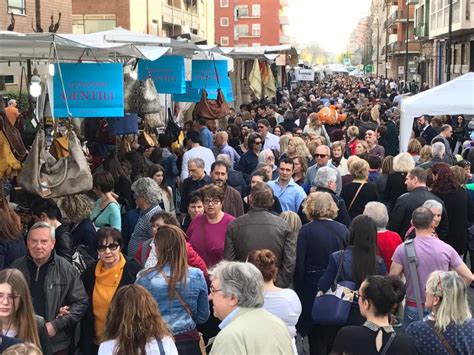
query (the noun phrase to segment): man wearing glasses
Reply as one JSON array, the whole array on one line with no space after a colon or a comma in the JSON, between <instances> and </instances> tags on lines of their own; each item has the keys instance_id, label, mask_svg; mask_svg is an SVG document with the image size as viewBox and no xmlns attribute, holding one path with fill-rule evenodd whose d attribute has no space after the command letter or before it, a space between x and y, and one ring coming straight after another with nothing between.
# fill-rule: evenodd
<instances>
[{"instance_id":1,"label":"man wearing glasses","mask_svg":"<svg viewBox=\"0 0 474 355\"><path fill-rule=\"evenodd\" d=\"M268 120L266 119L260 119L257 125L258 131L262 138L264 143L263 144L263 149L275 149L279 151L280 151L280 148L279 137L269 132L270 124Z\"/></svg>"},{"instance_id":2,"label":"man wearing glasses","mask_svg":"<svg viewBox=\"0 0 474 355\"><path fill-rule=\"evenodd\" d=\"M237 170L241 171L247 184L251 183L250 182L250 177L252 173L258 165L258 154L261 152L263 140L261 135L257 133L251 133L248 137L247 145L249 150L243 154L240 159L238 165Z\"/></svg>"},{"instance_id":3,"label":"man wearing glasses","mask_svg":"<svg viewBox=\"0 0 474 355\"><path fill-rule=\"evenodd\" d=\"M330 163L331 153L330 148L326 145L319 145L316 149L314 156L315 160L315 164L308 169L306 174L305 181L306 184L311 185L315 179L318 169L325 166L332 168L336 171L337 176L336 187L336 194L340 195L342 188L342 181L340 173L338 169Z\"/></svg>"},{"instance_id":4,"label":"man wearing glasses","mask_svg":"<svg viewBox=\"0 0 474 355\"><path fill-rule=\"evenodd\" d=\"M58 256L54 250L55 241L54 230L48 223L42 221L34 224L29 231L27 238L28 255L15 260L10 267L20 269L27 280L32 297L35 313L45 318L47 331L51 339L53 353L67 354L71 341L74 341L74 334L75 326L84 316L88 307L88 298L78 272L66 259Z\"/></svg>"}]
</instances>

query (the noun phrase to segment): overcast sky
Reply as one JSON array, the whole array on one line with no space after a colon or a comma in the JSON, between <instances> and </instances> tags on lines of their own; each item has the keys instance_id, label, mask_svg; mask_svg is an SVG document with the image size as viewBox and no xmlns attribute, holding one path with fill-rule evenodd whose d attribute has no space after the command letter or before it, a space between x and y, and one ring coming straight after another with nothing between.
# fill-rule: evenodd
<instances>
[{"instance_id":1,"label":"overcast sky","mask_svg":"<svg viewBox=\"0 0 474 355\"><path fill-rule=\"evenodd\" d=\"M339 53L346 50L350 34L355 29L357 24L360 19L369 15L371 0L289 0L288 14L290 23L289 28L289 34L298 43L303 43L311 41L317 41L325 50L335 53Z\"/></svg>"}]
</instances>

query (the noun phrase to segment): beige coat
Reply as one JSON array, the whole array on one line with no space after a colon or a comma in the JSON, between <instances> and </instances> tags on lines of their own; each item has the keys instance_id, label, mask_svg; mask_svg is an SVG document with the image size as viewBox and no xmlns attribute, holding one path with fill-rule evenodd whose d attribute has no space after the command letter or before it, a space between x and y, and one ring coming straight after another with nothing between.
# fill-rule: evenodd
<instances>
[{"instance_id":1,"label":"beige coat","mask_svg":"<svg viewBox=\"0 0 474 355\"><path fill-rule=\"evenodd\" d=\"M261 308L241 308L230 322L214 339L210 355L241 355L245 354L266 355L282 355L293 354L291 339L287 326L278 318L265 310Z\"/></svg>"}]
</instances>

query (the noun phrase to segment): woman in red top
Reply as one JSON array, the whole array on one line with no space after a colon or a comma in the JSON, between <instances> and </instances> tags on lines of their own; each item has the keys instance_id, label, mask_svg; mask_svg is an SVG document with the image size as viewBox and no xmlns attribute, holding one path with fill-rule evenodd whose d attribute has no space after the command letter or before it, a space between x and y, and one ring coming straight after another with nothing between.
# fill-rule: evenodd
<instances>
[{"instance_id":1,"label":"woman in red top","mask_svg":"<svg viewBox=\"0 0 474 355\"><path fill-rule=\"evenodd\" d=\"M356 153L356 147L359 142L359 128L355 126L351 126L347 128L347 133L348 139L347 146L350 152L350 155L355 155Z\"/></svg>"},{"instance_id":2,"label":"woman in red top","mask_svg":"<svg viewBox=\"0 0 474 355\"><path fill-rule=\"evenodd\" d=\"M391 259L398 245L402 243L402 240L398 233L385 229L389 219L386 206L382 203L378 202L368 202L363 213L363 214L374 220L377 226L377 244L379 251L379 255L384 259L387 269L390 270L391 263Z\"/></svg>"}]
</instances>

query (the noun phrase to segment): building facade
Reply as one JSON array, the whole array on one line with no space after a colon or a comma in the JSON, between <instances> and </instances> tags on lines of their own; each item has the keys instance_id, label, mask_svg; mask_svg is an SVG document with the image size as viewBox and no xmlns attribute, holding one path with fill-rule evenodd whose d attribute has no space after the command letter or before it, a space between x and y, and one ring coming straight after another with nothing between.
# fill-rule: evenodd
<instances>
[{"instance_id":1,"label":"building facade","mask_svg":"<svg viewBox=\"0 0 474 355\"><path fill-rule=\"evenodd\" d=\"M72 0L72 23L73 33L88 33L109 30L119 26L132 31L156 35L162 37L169 37L187 34L193 34L207 40L208 45L214 43L214 1L198 0L109 0L105 1L89 0Z\"/></svg>"},{"instance_id":2,"label":"building facade","mask_svg":"<svg viewBox=\"0 0 474 355\"><path fill-rule=\"evenodd\" d=\"M415 22L416 29L415 34L421 45L418 70L422 82L426 82L431 87L446 82L449 77L452 79L465 73L474 70L474 23L473 17L474 0L453 0L451 10L451 42L449 38L450 1L432 0L420 0L415 9L416 13ZM452 59L449 64L448 55Z\"/></svg>"},{"instance_id":3,"label":"building facade","mask_svg":"<svg viewBox=\"0 0 474 355\"><path fill-rule=\"evenodd\" d=\"M21 33L44 32L71 33L71 25L72 5L71 0L0 0L0 31L10 30ZM58 17L61 12L61 18ZM13 24L12 21L12 13L13 15Z\"/></svg>"},{"instance_id":4,"label":"building facade","mask_svg":"<svg viewBox=\"0 0 474 355\"><path fill-rule=\"evenodd\" d=\"M287 14L288 0L214 0L215 20L215 43L222 46L241 47L287 44L291 42L291 38L287 34L287 27L289 24L289 19Z\"/></svg>"}]
</instances>

